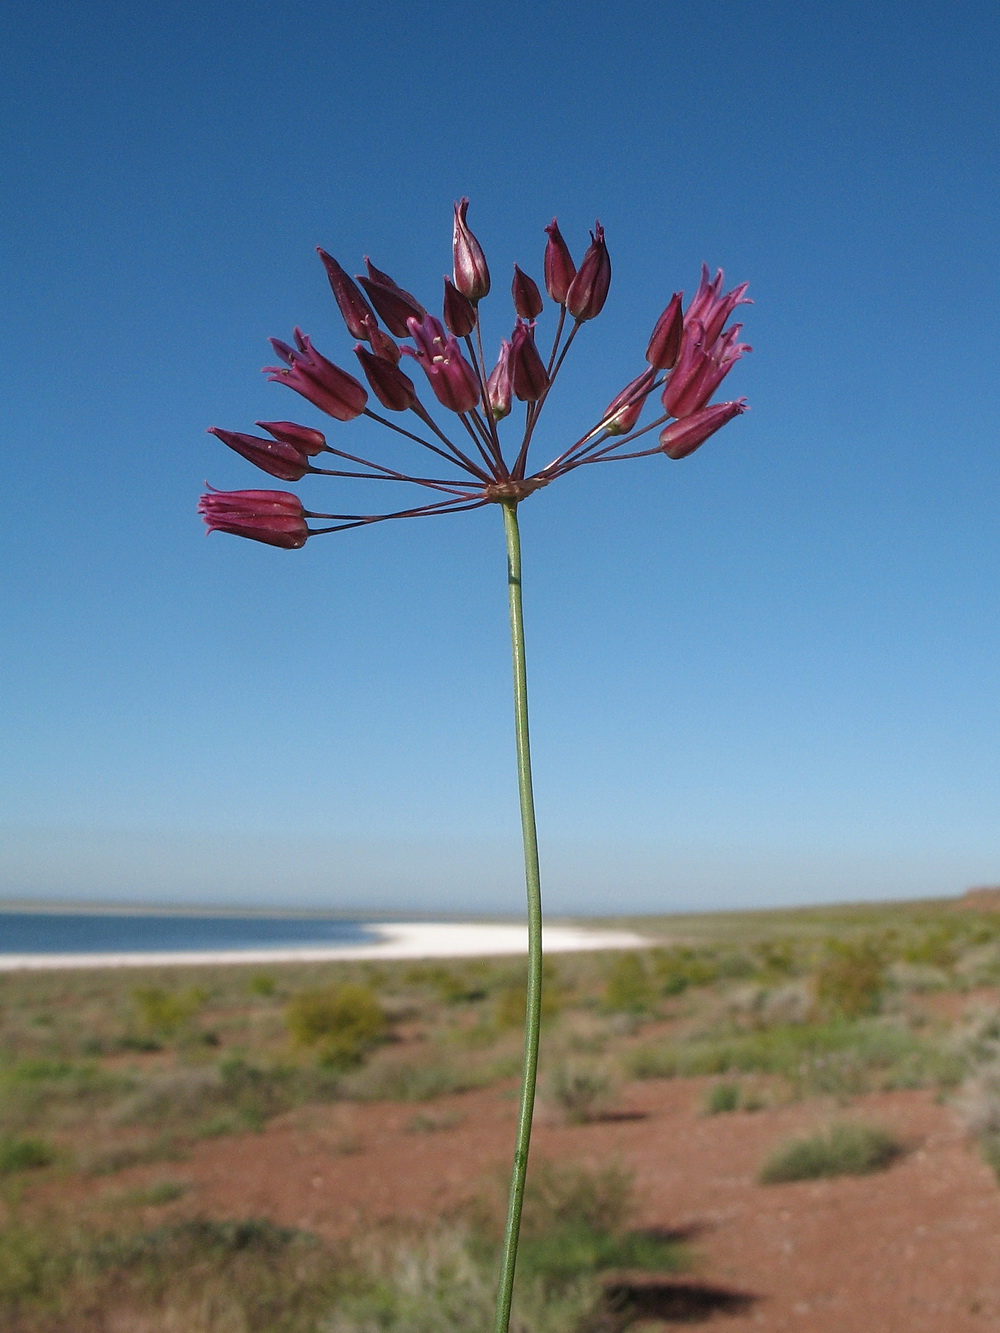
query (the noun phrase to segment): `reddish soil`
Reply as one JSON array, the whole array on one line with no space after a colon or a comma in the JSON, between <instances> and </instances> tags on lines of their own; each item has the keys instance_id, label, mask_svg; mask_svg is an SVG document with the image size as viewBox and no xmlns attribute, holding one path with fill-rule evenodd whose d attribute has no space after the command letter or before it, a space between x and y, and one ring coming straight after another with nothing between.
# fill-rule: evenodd
<instances>
[{"instance_id":1,"label":"reddish soil","mask_svg":"<svg viewBox=\"0 0 1000 1333\"><path fill-rule=\"evenodd\" d=\"M689 1235L696 1267L684 1281L749 1296L741 1310L709 1315L707 1321L725 1330L807 1330L811 1333L969 1333L1000 1329L1000 1187L966 1139L953 1111L922 1090L865 1095L843 1109L815 1101L707 1117L702 1110L706 1079L632 1083L620 1102L630 1115L582 1126L537 1123L533 1153L594 1166L617 1161L635 1171L641 1224ZM114 1190L168 1177L192 1183L178 1208L214 1216L261 1216L333 1237L382 1219L434 1219L496 1178L511 1152L515 1103L510 1087L441 1098L423 1106L384 1104L315 1106L279 1119L262 1133L201 1142L183 1164L136 1169L115 1176ZM902 1137L910 1150L886 1171L870 1176L770 1186L755 1183L761 1162L788 1136L820 1127L836 1115L878 1122Z\"/></svg>"}]
</instances>

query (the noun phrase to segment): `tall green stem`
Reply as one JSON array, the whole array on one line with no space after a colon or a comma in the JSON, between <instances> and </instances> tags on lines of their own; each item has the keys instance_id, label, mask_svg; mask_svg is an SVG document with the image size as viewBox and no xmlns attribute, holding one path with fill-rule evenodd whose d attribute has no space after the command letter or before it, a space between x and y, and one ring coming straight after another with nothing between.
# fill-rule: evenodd
<instances>
[{"instance_id":1,"label":"tall green stem","mask_svg":"<svg viewBox=\"0 0 1000 1333\"><path fill-rule=\"evenodd\" d=\"M515 727L519 793L524 853L528 917L528 971L523 1072L518 1121L496 1309L495 1333L508 1333L537 1076L542 978L542 922L540 880L530 761L525 654L521 590L521 552L515 501L502 504L508 557L508 585L513 664Z\"/></svg>"}]
</instances>

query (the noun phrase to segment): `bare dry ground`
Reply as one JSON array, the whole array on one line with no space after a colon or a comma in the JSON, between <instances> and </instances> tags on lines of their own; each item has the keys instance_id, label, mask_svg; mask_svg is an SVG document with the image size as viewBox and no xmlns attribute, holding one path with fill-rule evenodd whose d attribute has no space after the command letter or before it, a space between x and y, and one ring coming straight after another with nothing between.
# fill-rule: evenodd
<instances>
[{"instance_id":1,"label":"bare dry ground","mask_svg":"<svg viewBox=\"0 0 1000 1333\"><path fill-rule=\"evenodd\" d=\"M689 1237L695 1258L692 1275L665 1284L664 1313L677 1283L747 1298L743 1310L704 1312L731 1330L866 1330L870 1333L975 1333L1000 1326L1000 1190L952 1110L925 1090L876 1093L856 1098L848 1110L818 1100L708 1117L702 1109L708 1079L673 1079L628 1084L614 1117L581 1126L540 1122L533 1147L537 1156L593 1165L616 1161L635 1172L640 1225ZM383 1103L302 1108L270 1123L263 1132L202 1141L170 1175L190 1185L174 1212L215 1217L260 1217L335 1239L390 1219L422 1221L440 1218L507 1166L515 1109L509 1085L435 1099L420 1106ZM758 1184L756 1174L773 1145L844 1115L879 1122L899 1134L908 1152L884 1173L771 1186ZM131 1169L87 1192L93 1200L164 1179L164 1166ZM651 1279L651 1313L656 1315L656 1281Z\"/></svg>"}]
</instances>

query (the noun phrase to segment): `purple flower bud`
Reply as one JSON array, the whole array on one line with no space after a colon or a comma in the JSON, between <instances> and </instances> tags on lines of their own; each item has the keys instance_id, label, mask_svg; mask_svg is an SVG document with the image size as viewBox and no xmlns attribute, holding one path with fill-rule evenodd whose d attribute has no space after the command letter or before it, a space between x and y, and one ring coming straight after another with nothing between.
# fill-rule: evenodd
<instances>
[{"instance_id":1,"label":"purple flower bud","mask_svg":"<svg viewBox=\"0 0 1000 1333\"><path fill-rule=\"evenodd\" d=\"M464 196L454 207L453 246L453 278L455 287L475 305L490 291L490 275L482 248L467 226L466 217L470 200Z\"/></svg>"},{"instance_id":2,"label":"purple flower bud","mask_svg":"<svg viewBox=\"0 0 1000 1333\"><path fill-rule=\"evenodd\" d=\"M511 412L511 399L512 389L509 368L509 360L511 349L511 343L502 339L500 354L496 365L488 378L486 386L489 410L494 419L498 421L506 417Z\"/></svg>"},{"instance_id":3,"label":"purple flower bud","mask_svg":"<svg viewBox=\"0 0 1000 1333\"><path fill-rule=\"evenodd\" d=\"M232 432L213 427L207 432L214 435L229 447L266 472L285 481L298 481L310 468L307 455L292 445L279 440L268 440L247 434Z\"/></svg>"},{"instance_id":4,"label":"purple flower bud","mask_svg":"<svg viewBox=\"0 0 1000 1333\"><path fill-rule=\"evenodd\" d=\"M653 330L645 356L647 361L655 370L670 370L676 363L680 351L684 322L681 306L683 292L673 294L669 304L659 318Z\"/></svg>"},{"instance_id":5,"label":"purple flower bud","mask_svg":"<svg viewBox=\"0 0 1000 1333\"><path fill-rule=\"evenodd\" d=\"M425 315L423 322L411 317L408 322L408 332L417 345L416 350L405 346L401 351L417 360L425 371L432 389L441 404L450 410L460 414L470 411L480 400L479 381L473 368L463 356L455 338L445 332L443 325L431 315Z\"/></svg>"},{"instance_id":6,"label":"purple flower bud","mask_svg":"<svg viewBox=\"0 0 1000 1333\"><path fill-rule=\"evenodd\" d=\"M722 295L724 275L721 269L717 270L715 278L710 282L708 267L703 262L700 285L685 316L685 322L699 321L704 326L706 343L713 343L724 327L726 320L738 304L753 303L744 295L749 283L744 283Z\"/></svg>"},{"instance_id":7,"label":"purple flower bud","mask_svg":"<svg viewBox=\"0 0 1000 1333\"><path fill-rule=\"evenodd\" d=\"M423 319L427 312L412 294L399 287L389 276L373 266L366 256L365 261L369 277L357 276L375 309L394 337L408 337L407 322L409 318Z\"/></svg>"},{"instance_id":8,"label":"purple flower bud","mask_svg":"<svg viewBox=\"0 0 1000 1333\"><path fill-rule=\"evenodd\" d=\"M302 504L296 496L288 492L272 490L249 490L226 492L212 490L200 498L198 509L205 521L209 532L218 530L287 549L297 549L303 546L310 534Z\"/></svg>"},{"instance_id":9,"label":"purple flower bud","mask_svg":"<svg viewBox=\"0 0 1000 1333\"><path fill-rule=\"evenodd\" d=\"M320 409L340 421L351 421L363 411L367 400L367 394L360 382L330 362L314 349L308 336L295 329L296 350L272 338L271 343L289 368L265 367L264 372L271 381L287 384Z\"/></svg>"},{"instance_id":10,"label":"purple flower bud","mask_svg":"<svg viewBox=\"0 0 1000 1333\"><path fill-rule=\"evenodd\" d=\"M256 425L266 430L276 439L292 446L307 456L315 456L327 447L325 436L317 430L286 421L273 422L257 421Z\"/></svg>"},{"instance_id":11,"label":"purple flower bud","mask_svg":"<svg viewBox=\"0 0 1000 1333\"><path fill-rule=\"evenodd\" d=\"M597 220L590 245L566 295L566 309L578 322L593 319L600 313L607 298L611 277L611 265L604 239L604 229Z\"/></svg>"},{"instance_id":12,"label":"purple flower bud","mask_svg":"<svg viewBox=\"0 0 1000 1333\"><path fill-rule=\"evenodd\" d=\"M516 314L523 319L532 320L536 319L543 309L543 304L538 287L531 277L527 275L515 264L512 286L512 295Z\"/></svg>"},{"instance_id":13,"label":"purple flower bud","mask_svg":"<svg viewBox=\"0 0 1000 1333\"><path fill-rule=\"evenodd\" d=\"M751 350L750 346L736 342L742 325L735 325L718 337L712 345L707 345L700 321L689 322L686 317L684 335L680 354L662 395L663 406L670 415L679 418L690 416L707 405L712 395L738 359Z\"/></svg>"},{"instance_id":14,"label":"purple flower bud","mask_svg":"<svg viewBox=\"0 0 1000 1333\"><path fill-rule=\"evenodd\" d=\"M548 386L548 378L544 365L535 345L533 326L519 319L513 332L509 360L510 379L515 396L521 401L534 402L542 397Z\"/></svg>"},{"instance_id":15,"label":"purple flower bud","mask_svg":"<svg viewBox=\"0 0 1000 1333\"><path fill-rule=\"evenodd\" d=\"M544 281L549 297L565 307L568 290L576 274L576 268L566 244L558 228L557 221L554 217L552 222L544 229L549 238L546 246L544 258Z\"/></svg>"},{"instance_id":16,"label":"purple flower bud","mask_svg":"<svg viewBox=\"0 0 1000 1333\"><path fill-rule=\"evenodd\" d=\"M353 281L332 256L317 246L317 251L326 269L332 291L350 335L354 338L368 340L368 321L374 321L373 312Z\"/></svg>"},{"instance_id":17,"label":"purple flower bud","mask_svg":"<svg viewBox=\"0 0 1000 1333\"><path fill-rule=\"evenodd\" d=\"M477 317L476 308L469 299L458 290L446 275L444 281L444 298L443 315L445 325L456 338L466 337L475 326Z\"/></svg>"},{"instance_id":18,"label":"purple flower bud","mask_svg":"<svg viewBox=\"0 0 1000 1333\"><path fill-rule=\"evenodd\" d=\"M627 434L636 424L644 406L648 392L655 378L655 370L647 369L626 386L611 402L602 417L604 431L613 436Z\"/></svg>"},{"instance_id":19,"label":"purple flower bud","mask_svg":"<svg viewBox=\"0 0 1000 1333\"><path fill-rule=\"evenodd\" d=\"M659 442L667 457L676 460L686 457L729 421L746 410L746 398L734 401L714 404L673 423L660 431Z\"/></svg>"},{"instance_id":20,"label":"purple flower bud","mask_svg":"<svg viewBox=\"0 0 1000 1333\"><path fill-rule=\"evenodd\" d=\"M417 399L414 384L396 364L374 355L358 343L354 349L370 387L381 404L391 411L404 411L409 409Z\"/></svg>"},{"instance_id":21,"label":"purple flower bud","mask_svg":"<svg viewBox=\"0 0 1000 1333\"><path fill-rule=\"evenodd\" d=\"M401 355L401 350L398 345L391 337L378 327L377 323L374 318L368 321L367 328L368 339L373 353L382 360L389 361L394 365L398 365Z\"/></svg>"}]
</instances>

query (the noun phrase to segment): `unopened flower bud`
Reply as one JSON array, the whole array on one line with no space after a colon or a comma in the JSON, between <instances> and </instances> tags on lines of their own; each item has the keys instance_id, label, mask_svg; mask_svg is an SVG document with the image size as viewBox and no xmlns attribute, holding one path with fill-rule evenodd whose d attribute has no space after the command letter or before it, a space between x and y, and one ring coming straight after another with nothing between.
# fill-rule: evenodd
<instances>
[{"instance_id":1,"label":"unopened flower bud","mask_svg":"<svg viewBox=\"0 0 1000 1333\"><path fill-rule=\"evenodd\" d=\"M390 361L374 355L358 343L354 349L369 385L381 404L391 411L406 411L416 402L416 392L413 383L397 365Z\"/></svg>"},{"instance_id":2,"label":"unopened flower bud","mask_svg":"<svg viewBox=\"0 0 1000 1333\"><path fill-rule=\"evenodd\" d=\"M445 325L456 338L466 337L475 327L477 315L475 307L469 299L458 290L446 275L444 281L444 293L443 316Z\"/></svg>"},{"instance_id":3,"label":"unopened flower bud","mask_svg":"<svg viewBox=\"0 0 1000 1333\"><path fill-rule=\"evenodd\" d=\"M378 326L373 316L366 324L367 339L374 355L393 364L398 364L401 354L401 350L396 342Z\"/></svg>"},{"instance_id":4,"label":"unopened flower bud","mask_svg":"<svg viewBox=\"0 0 1000 1333\"><path fill-rule=\"evenodd\" d=\"M488 377L486 388L489 410L494 419L498 421L510 414L512 390L509 368L509 360L511 349L511 342L502 339L500 354L496 365Z\"/></svg>"},{"instance_id":5,"label":"unopened flower bud","mask_svg":"<svg viewBox=\"0 0 1000 1333\"><path fill-rule=\"evenodd\" d=\"M399 287L388 275L374 267L366 256L365 261L369 277L358 275L358 279L379 315L392 335L396 337L407 337L408 333L406 321L410 318L423 319L427 312L412 294Z\"/></svg>"},{"instance_id":6,"label":"unopened flower bud","mask_svg":"<svg viewBox=\"0 0 1000 1333\"><path fill-rule=\"evenodd\" d=\"M487 295L490 289L490 275L482 248L467 226L466 217L470 200L464 196L454 207L453 246L453 278L455 287L474 304Z\"/></svg>"},{"instance_id":7,"label":"unopened flower bud","mask_svg":"<svg viewBox=\"0 0 1000 1333\"><path fill-rule=\"evenodd\" d=\"M373 312L353 281L332 256L317 246L317 251L325 267L334 296L349 332L353 338L367 340L369 335L367 329L368 321L374 321Z\"/></svg>"},{"instance_id":8,"label":"unopened flower bud","mask_svg":"<svg viewBox=\"0 0 1000 1333\"><path fill-rule=\"evenodd\" d=\"M736 416L745 412L746 398L734 401L714 404L673 423L662 430L659 436L660 445L667 457L678 460L687 456L694 451L712 435Z\"/></svg>"},{"instance_id":9,"label":"unopened flower bud","mask_svg":"<svg viewBox=\"0 0 1000 1333\"><path fill-rule=\"evenodd\" d=\"M218 530L287 549L297 549L303 546L310 534L302 504L296 496L288 492L269 490L249 490L226 492L212 490L200 498L198 509L209 532Z\"/></svg>"},{"instance_id":10,"label":"unopened flower bud","mask_svg":"<svg viewBox=\"0 0 1000 1333\"><path fill-rule=\"evenodd\" d=\"M213 427L208 431L256 466L273 476L286 481L297 481L311 468L306 454L292 445L276 439L268 440L247 434L228 431Z\"/></svg>"},{"instance_id":11,"label":"unopened flower bud","mask_svg":"<svg viewBox=\"0 0 1000 1333\"><path fill-rule=\"evenodd\" d=\"M272 422L256 421L256 425L268 431L275 439L291 445L308 456L315 456L326 448L326 438L320 431L287 421Z\"/></svg>"},{"instance_id":12,"label":"unopened flower bud","mask_svg":"<svg viewBox=\"0 0 1000 1333\"><path fill-rule=\"evenodd\" d=\"M656 370L669 370L675 365L680 351L684 322L681 306L684 293L675 293L654 327L645 356L648 363Z\"/></svg>"},{"instance_id":13,"label":"unopened flower bud","mask_svg":"<svg viewBox=\"0 0 1000 1333\"><path fill-rule=\"evenodd\" d=\"M535 344L532 327L519 319L513 332L509 360L510 377L514 394L521 401L534 402L542 397L548 386L548 376Z\"/></svg>"},{"instance_id":14,"label":"unopened flower bud","mask_svg":"<svg viewBox=\"0 0 1000 1333\"><path fill-rule=\"evenodd\" d=\"M566 295L566 309L578 322L593 319L600 313L607 298L611 276L610 258L605 244L603 227L597 220L590 245Z\"/></svg>"},{"instance_id":15,"label":"unopened flower bud","mask_svg":"<svg viewBox=\"0 0 1000 1333\"><path fill-rule=\"evenodd\" d=\"M566 244L558 228L557 221L554 217L552 222L544 229L548 236L544 258L544 281L549 297L564 306L569 288L576 274L576 268Z\"/></svg>"},{"instance_id":16,"label":"unopened flower bud","mask_svg":"<svg viewBox=\"0 0 1000 1333\"><path fill-rule=\"evenodd\" d=\"M516 313L519 317L530 321L536 319L543 309L543 303L538 287L531 277L526 274L515 264L512 286L512 296Z\"/></svg>"},{"instance_id":17,"label":"unopened flower bud","mask_svg":"<svg viewBox=\"0 0 1000 1333\"><path fill-rule=\"evenodd\" d=\"M609 435L624 435L631 431L637 422L644 406L648 392L655 379L655 371L647 369L626 386L611 402L602 417L603 429Z\"/></svg>"}]
</instances>

